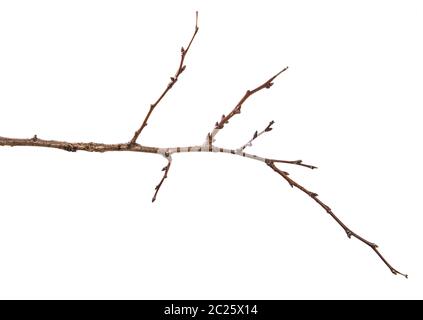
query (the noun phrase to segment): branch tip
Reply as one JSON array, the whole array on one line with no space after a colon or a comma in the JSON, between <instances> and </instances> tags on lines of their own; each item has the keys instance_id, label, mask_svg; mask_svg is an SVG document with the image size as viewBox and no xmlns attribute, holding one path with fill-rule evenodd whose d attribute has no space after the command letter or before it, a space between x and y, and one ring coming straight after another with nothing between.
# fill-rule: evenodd
<instances>
[{"instance_id":1,"label":"branch tip","mask_svg":"<svg viewBox=\"0 0 423 320\"><path fill-rule=\"evenodd\" d=\"M266 82L268 83L272 83L273 81L274 80L281 74L287 70L288 70L288 66L286 66L286 67L282 69L282 70L277 73Z\"/></svg>"}]
</instances>

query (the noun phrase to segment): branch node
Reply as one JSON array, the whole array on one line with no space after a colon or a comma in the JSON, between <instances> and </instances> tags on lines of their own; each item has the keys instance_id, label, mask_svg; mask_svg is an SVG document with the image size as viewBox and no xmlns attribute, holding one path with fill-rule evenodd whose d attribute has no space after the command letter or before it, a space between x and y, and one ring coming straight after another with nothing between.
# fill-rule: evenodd
<instances>
[{"instance_id":1,"label":"branch node","mask_svg":"<svg viewBox=\"0 0 423 320\"><path fill-rule=\"evenodd\" d=\"M64 146L64 149L69 152L76 152L77 150L77 148L71 144L67 144L69 145Z\"/></svg>"},{"instance_id":2,"label":"branch node","mask_svg":"<svg viewBox=\"0 0 423 320\"><path fill-rule=\"evenodd\" d=\"M273 128L271 127L275 122L272 120L265 129L264 131L267 132L271 131Z\"/></svg>"}]
</instances>

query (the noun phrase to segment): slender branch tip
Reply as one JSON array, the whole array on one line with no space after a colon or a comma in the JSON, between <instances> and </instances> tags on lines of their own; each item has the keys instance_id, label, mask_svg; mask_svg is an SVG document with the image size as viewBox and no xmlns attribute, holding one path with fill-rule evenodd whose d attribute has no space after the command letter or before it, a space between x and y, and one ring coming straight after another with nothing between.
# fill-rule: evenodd
<instances>
[{"instance_id":1,"label":"slender branch tip","mask_svg":"<svg viewBox=\"0 0 423 320\"><path fill-rule=\"evenodd\" d=\"M198 30L199 29L198 24L198 11L196 11L196 20L195 29Z\"/></svg>"}]
</instances>

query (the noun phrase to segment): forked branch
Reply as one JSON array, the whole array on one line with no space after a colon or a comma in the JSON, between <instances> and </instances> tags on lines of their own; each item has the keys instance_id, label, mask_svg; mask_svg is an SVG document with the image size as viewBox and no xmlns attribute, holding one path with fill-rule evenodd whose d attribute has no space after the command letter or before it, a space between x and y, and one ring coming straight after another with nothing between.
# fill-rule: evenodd
<instances>
[{"instance_id":1,"label":"forked branch","mask_svg":"<svg viewBox=\"0 0 423 320\"><path fill-rule=\"evenodd\" d=\"M102 152L123 151L158 154L164 156L168 162L166 166L162 169L163 175L160 181L156 186L152 201L155 201L158 193L167 177L172 163L172 155L177 153L192 152L202 152L225 153L243 157L264 163L283 178L292 188L296 188L300 190L311 198L331 216L341 227L345 232L349 238L353 237L370 247L386 265L393 274L399 274L407 278L407 275L400 272L391 265L380 252L376 244L367 240L353 231L333 213L332 209L320 200L317 194L307 189L290 177L289 173L278 168L276 164L291 165L296 165L316 170L316 166L305 164L300 160L283 160L267 158L249 153L245 152L246 148L252 145L253 141L263 134L272 130L273 121L271 121L265 129L259 132L255 131L254 135L248 142L237 149L231 149L220 147L214 145L215 138L218 133L229 121L235 115L240 114L242 106L248 98L265 88L269 88L273 85L273 81L282 73L287 70L287 67L282 70L254 89L247 91L229 114L221 116L221 120L216 123L212 131L207 134L206 140L203 144L184 147L172 147L166 148L152 147L136 143L137 140L145 127L153 111L167 93L174 85L185 69L185 58L198 31L198 14L196 14L196 20L194 33L187 47L181 49L181 59L177 70L165 89L159 97L150 107L140 127L135 133L130 142L112 144L108 144L89 142L72 142L40 139L37 135L26 139L0 137L0 146L22 146L52 148L64 150L70 152L82 151L93 152Z\"/></svg>"}]
</instances>

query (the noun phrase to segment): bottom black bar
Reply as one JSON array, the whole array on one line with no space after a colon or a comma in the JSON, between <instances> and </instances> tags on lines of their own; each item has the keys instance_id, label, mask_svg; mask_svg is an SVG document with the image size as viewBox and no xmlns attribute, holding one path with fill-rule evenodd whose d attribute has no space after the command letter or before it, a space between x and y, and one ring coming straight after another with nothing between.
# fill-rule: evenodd
<instances>
[{"instance_id":1,"label":"bottom black bar","mask_svg":"<svg viewBox=\"0 0 423 320\"><path fill-rule=\"evenodd\" d=\"M57 319L63 316L79 319L82 315L83 318L97 318L103 316L113 319L180 319L184 320L191 319L278 319L317 318L321 317L325 319L332 316L344 319L356 319L362 317L364 313L366 318L375 315L380 315L384 309L392 316L396 315L394 311L399 310L397 304L390 304L381 308L380 303L373 301L365 301L365 307L342 306L339 302L327 301L308 301L256 300L130 300L126 301L98 300L59 300L53 301L43 300L41 301L1 301L3 305L3 313L9 311L16 317L26 315Z\"/></svg>"}]
</instances>

